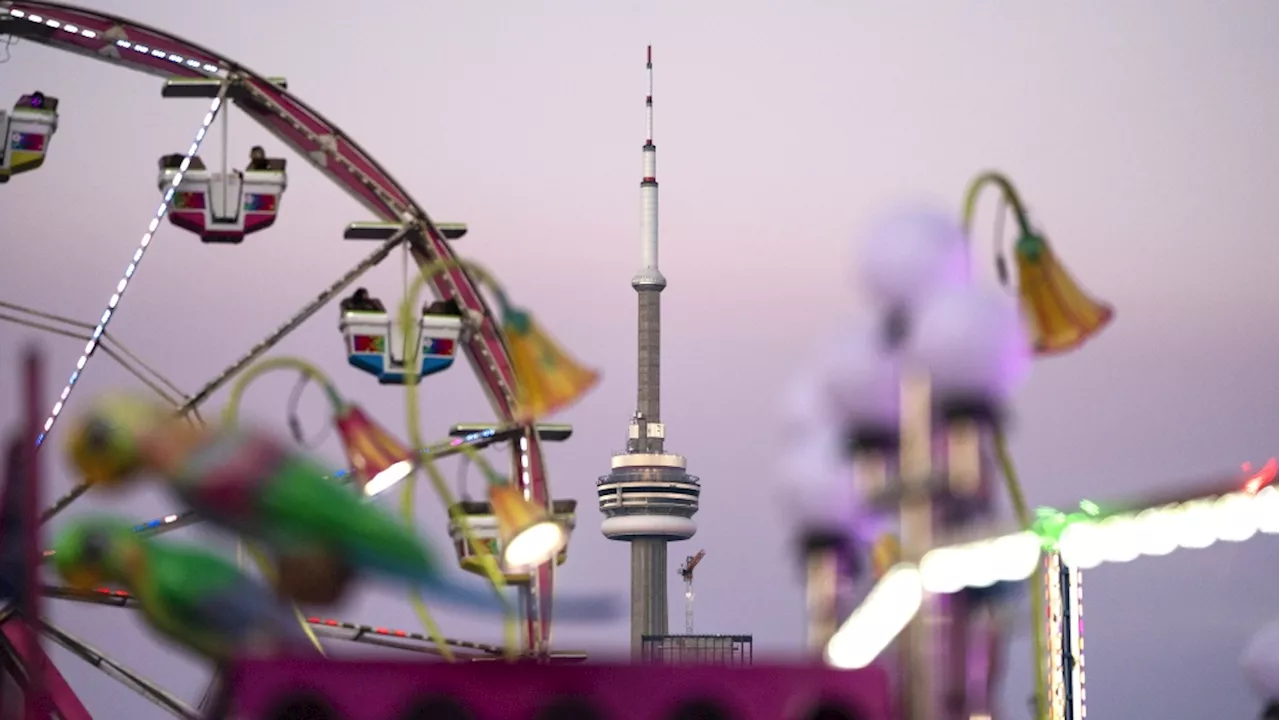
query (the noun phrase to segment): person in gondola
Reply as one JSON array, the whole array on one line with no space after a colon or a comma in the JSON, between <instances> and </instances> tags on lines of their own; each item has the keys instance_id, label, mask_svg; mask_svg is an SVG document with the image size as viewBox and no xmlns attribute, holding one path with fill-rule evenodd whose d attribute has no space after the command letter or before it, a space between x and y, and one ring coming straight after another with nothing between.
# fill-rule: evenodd
<instances>
[{"instance_id":1,"label":"person in gondola","mask_svg":"<svg viewBox=\"0 0 1280 720\"><path fill-rule=\"evenodd\" d=\"M381 301L371 296L366 288L360 287L349 296L340 302L340 307L343 312L352 311L379 312L385 312L385 308Z\"/></svg>"},{"instance_id":2,"label":"person in gondola","mask_svg":"<svg viewBox=\"0 0 1280 720\"><path fill-rule=\"evenodd\" d=\"M461 312L456 300L437 300L423 306L422 312L424 316L441 315L460 316Z\"/></svg>"},{"instance_id":3,"label":"person in gondola","mask_svg":"<svg viewBox=\"0 0 1280 720\"><path fill-rule=\"evenodd\" d=\"M254 146L250 152L250 161L247 170L260 171L269 170L269 162L263 147L259 146Z\"/></svg>"}]
</instances>

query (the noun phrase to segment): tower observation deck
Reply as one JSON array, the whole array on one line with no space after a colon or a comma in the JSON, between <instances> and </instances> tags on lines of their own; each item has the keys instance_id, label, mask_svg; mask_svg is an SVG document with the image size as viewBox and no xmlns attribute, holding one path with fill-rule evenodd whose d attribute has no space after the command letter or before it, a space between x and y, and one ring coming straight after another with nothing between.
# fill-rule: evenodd
<instances>
[{"instance_id":1,"label":"tower observation deck","mask_svg":"<svg viewBox=\"0 0 1280 720\"><path fill-rule=\"evenodd\" d=\"M660 296L667 283L658 266L658 184L656 176L656 147L653 142L653 84L651 47L646 60L649 88L645 103L647 135L642 151L641 210L641 266L630 282L638 296L638 353L637 408L630 425L626 452L613 455L610 472L596 481L600 510L605 516L601 529L606 538L631 543L631 646L633 655L640 660L644 637L668 634L667 581L668 577L667 542L689 539L697 532L693 516L698 510L700 490L699 478L689 474L685 457L664 451L665 428L660 419Z\"/></svg>"}]
</instances>

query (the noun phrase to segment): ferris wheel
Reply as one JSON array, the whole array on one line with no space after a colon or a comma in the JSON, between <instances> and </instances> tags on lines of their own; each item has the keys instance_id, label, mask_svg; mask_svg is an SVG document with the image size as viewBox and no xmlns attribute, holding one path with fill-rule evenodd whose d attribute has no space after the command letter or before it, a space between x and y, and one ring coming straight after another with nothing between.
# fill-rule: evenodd
<instances>
[{"instance_id":1,"label":"ferris wheel","mask_svg":"<svg viewBox=\"0 0 1280 720\"><path fill-rule=\"evenodd\" d=\"M83 339L85 346L40 431L37 446L56 429L63 412L74 403L78 381L99 354L110 355L184 414L197 414L207 400L333 300L341 299L340 326L350 365L391 386L451 369L458 352L465 352L494 409L496 420L490 425L454 427L453 439L435 447L436 454L508 444L513 482L528 499L571 524L573 502L551 501L541 442L568 438L567 426L534 425L521 411L517 361L474 271L457 261L450 243L467 233L463 224L436 223L395 179L348 135L289 91L286 79L260 75L236 61L154 27L90 9L37 0L0 0L0 36L36 43L162 78L164 98L204 98L208 103L188 145L158 159L157 182L161 197L146 218L137 247L112 287L104 287L104 311L94 323L80 323L9 302L0 302L0 319ZM288 162L277 150L289 148L368 209L375 219L348 225L344 238L371 241L377 247L351 269L319 291L316 297L191 395L179 391L111 336L108 327L140 271L152 238L159 232L188 232L206 243L240 243L250 234L269 231L283 205L287 205ZM21 95L10 110L0 110L4 144L0 151L0 183L20 182L23 172L57 172L56 155L59 101L55 87ZM401 247L412 256L439 300L423 307L416 321L417 361L407 368L405 343L414 341L378 298L353 285L359 277ZM507 576L520 590L522 652L549 659L556 563L548 562L520 576ZM230 114L230 104L271 133L279 148L250 147L244 166L233 168L224 143L220 160L201 156L202 141ZM198 718L198 712L72 636L50 626L48 636L179 717ZM421 634L310 616L307 621L318 635L436 654L441 649ZM82 594L64 588L46 588L47 597L128 607L135 601L124 592L105 590ZM62 718L90 717L54 669L48 689ZM137 531L153 534L174 530L196 520L190 513L169 515L140 524ZM483 543L492 544L484 503L462 503ZM502 656L504 648L449 639L448 645L479 659ZM478 573L477 548L451 529L461 566ZM78 499L86 488L78 487L45 509L40 519L46 522ZM20 662L29 667L49 663L35 644L27 644Z\"/></svg>"}]
</instances>

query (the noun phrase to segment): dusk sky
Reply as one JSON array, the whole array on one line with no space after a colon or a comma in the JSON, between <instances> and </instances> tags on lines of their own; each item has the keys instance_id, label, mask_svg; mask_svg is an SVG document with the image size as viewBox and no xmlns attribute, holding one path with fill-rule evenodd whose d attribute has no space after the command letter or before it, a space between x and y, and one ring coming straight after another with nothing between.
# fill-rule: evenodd
<instances>
[{"instance_id":1,"label":"dusk sky","mask_svg":"<svg viewBox=\"0 0 1280 720\"><path fill-rule=\"evenodd\" d=\"M697 537L670 549L672 628L683 626L678 560L706 548L697 576L697 631L754 634L756 658L796 653L804 642L799 570L772 468L782 387L816 341L859 308L850 249L864 222L902 200L958 209L968 179L988 167L1009 173L1066 265L1088 291L1116 307L1115 324L1076 354L1038 362L1015 407L1012 448L1033 504L1069 507L1083 497L1105 500L1212 480L1277 454L1277 299L1277 3L1265 0L1132 0L1065 4L990 0L951 3L571 0L494 3L114 0L110 11L203 44L264 74L288 77L290 89L344 129L398 178L435 220L470 224L458 254L485 264L580 358L604 374L597 391L555 419L575 425L573 440L547 449L554 496L579 500L577 531L558 583L563 591L628 593L629 549L600 535L594 485L623 441L635 401L635 294L628 284L638 262L640 148L644 138L644 45L654 45L663 271L663 406L669 450L684 454L704 485ZM157 205L156 158L186 148L207 106L204 100L161 100L159 79L20 41L0 66L0 104L36 88L60 98L61 122L45 167L0 187L0 298L90 322L99 316ZM1277 539L1273 536L1086 572L1088 715L1113 720L1251 718L1261 704L1248 692L1236 662L1253 630L1277 617ZM372 249L340 238L345 225L370 213L287 150L291 172L278 223L239 246L210 246L166 223L147 255L109 333L188 392L198 388ZM156 641L133 612L50 602L55 622L194 703L207 680L200 664ZM404 432L404 394L346 366L334 303L282 343L276 353L309 357L399 434ZM425 428L438 438L455 422L488 421L493 413L465 361L422 388ZM50 363L45 396L52 403L74 365L83 343L0 323L0 406L14 409L17 348L38 341ZM163 717L160 711L66 652L53 651L57 664L99 717ZM369 585L329 615L367 624L420 628L401 588ZM178 509L162 492L136 491L113 499L93 494L57 519L102 509L142 520ZM285 401L294 379L281 374L257 382L245 400L249 417L285 432ZM625 654L626 618L604 626L558 625L556 646ZM1018 621L1005 697L1013 719L1024 715L1031 679L1026 622ZM106 389L141 387L101 353L70 400L70 413ZM238 112L230 116L230 158L241 167L254 143L275 154L281 144ZM63 457L65 417L45 448L47 502L73 484ZM440 610L447 635L498 642L501 631L484 618ZM399 253L360 282L391 305L403 295ZM422 530L448 552L441 510L422 488ZM996 202L983 203L976 258L985 262ZM309 434L323 424L323 400L307 394ZM222 141L212 132L202 155L216 166ZM338 467L342 453L331 439L321 451Z\"/></svg>"}]
</instances>

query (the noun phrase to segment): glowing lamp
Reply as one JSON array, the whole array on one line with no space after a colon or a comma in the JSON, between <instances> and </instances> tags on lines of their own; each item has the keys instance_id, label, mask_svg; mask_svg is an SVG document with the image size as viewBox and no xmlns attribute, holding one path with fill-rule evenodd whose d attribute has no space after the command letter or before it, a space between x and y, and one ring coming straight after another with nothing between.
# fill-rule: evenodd
<instances>
[{"instance_id":1,"label":"glowing lamp","mask_svg":"<svg viewBox=\"0 0 1280 720\"><path fill-rule=\"evenodd\" d=\"M857 254L858 272L869 292L879 301L889 307L911 307L936 290L966 282L969 276L969 251L965 233L949 213L926 208L906 208L884 216L874 223L863 237Z\"/></svg>"},{"instance_id":2,"label":"glowing lamp","mask_svg":"<svg viewBox=\"0 0 1280 720\"><path fill-rule=\"evenodd\" d=\"M1014 254L1018 275L1018 287L1034 350L1039 355L1057 354L1074 349L1101 331L1110 321L1114 314L1111 307L1088 296L1059 262L1044 237L1027 233L1014 245Z\"/></svg>"},{"instance_id":3,"label":"glowing lamp","mask_svg":"<svg viewBox=\"0 0 1280 720\"><path fill-rule=\"evenodd\" d=\"M412 454L357 406L348 404L341 407L334 419L352 474L367 496L376 496L411 475L415 468Z\"/></svg>"},{"instance_id":4,"label":"glowing lamp","mask_svg":"<svg viewBox=\"0 0 1280 720\"><path fill-rule=\"evenodd\" d=\"M1012 298L995 287L972 285L953 288L936 294L920 309L908 351L918 363L929 371L934 401L945 423L948 481L952 490L959 495L980 494L984 481L981 446L983 431L999 424L1004 406L1029 371L1031 351L1017 305Z\"/></svg>"},{"instance_id":5,"label":"glowing lamp","mask_svg":"<svg viewBox=\"0 0 1280 720\"><path fill-rule=\"evenodd\" d=\"M508 307L504 313L503 332L510 355L515 379L518 409L515 418L520 422L531 422L557 411L575 402L592 389L599 379L598 373L581 365L566 352L550 335L543 331L526 311Z\"/></svg>"},{"instance_id":6,"label":"glowing lamp","mask_svg":"<svg viewBox=\"0 0 1280 720\"><path fill-rule=\"evenodd\" d=\"M563 525L552 518L546 510L524 498L523 493L514 484L490 485L489 498L498 526L499 538L501 543L503 565L510 570L531 569L551 561L558 556L568 543L569 533Z\"/></svg>"},{"instance_id":7,"label":"glowing lamp","mask_svg":"<svg viewBox=\"0 0 1280 720\"><path fill-rule=\"evenodd\" d=\"M839 428L842 435L841 457L845 460L852 459L852 469L844 474L848 484L856 477L863 493L873 495L883 491L887 484L892 456L897 449L901 372L899 359L893 352L894 346L900 339L894 321L902 318L897 312L891 312L885 318L886 322L860 320L849 323L829 342L820 359L819 373L822 381L820 396L828 407L831 423Z\"/></svg>"},{"instance_id":8,"label":"glowing lamp","mask_svg":"<svg viewBox=\"0 0 1280 720\"><path fill-rule=\"evenodd\" d=\"M908 345L910 356L929 370L933 390L943 409L963 413L968 405L970 411L993 411L1006 402L1030 370L1030 347L1017 304L1003 292L991 287L972 285L953 288L935 295L920 310L916 319L917 324Z\"/></svg>"}]
</instances>

